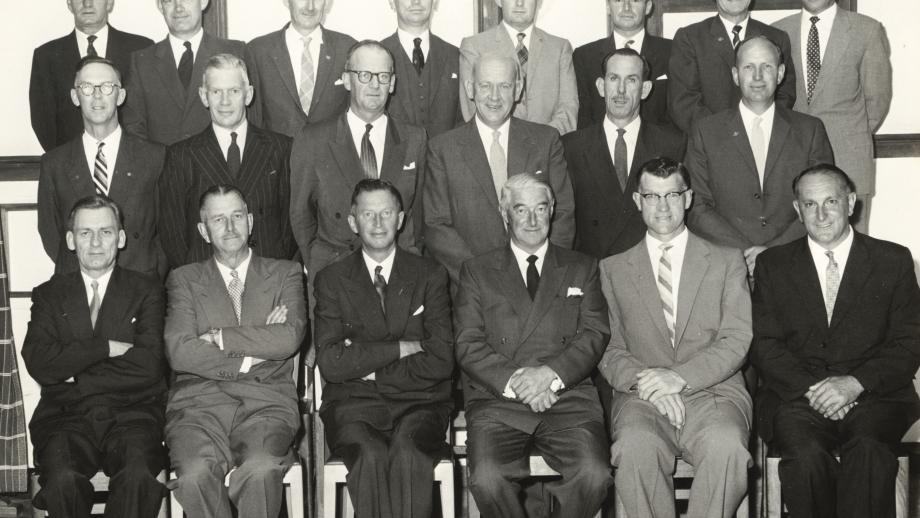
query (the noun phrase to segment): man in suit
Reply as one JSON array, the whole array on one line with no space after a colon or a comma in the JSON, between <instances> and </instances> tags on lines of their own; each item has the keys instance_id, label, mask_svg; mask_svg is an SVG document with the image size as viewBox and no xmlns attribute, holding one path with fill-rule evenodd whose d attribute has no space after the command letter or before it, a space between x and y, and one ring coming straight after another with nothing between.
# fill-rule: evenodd
<instances>
[{"instance_id":1,"label":"man in suit","mask_svg":"<svg viewBox=\"0 0 920 518\"><path fill-rule=\"evenodd\" d=\"M918 416L918 398L912 382L920 362L920 294L911 253L904 247L855 232L848 222L857 199L852 181L841 169L824 164L803 171L794 181L795 209L807 229L807 237L767 251L758 258L753 299L754 336L751 358L764 381L757 394L758 431L765 441L778 449L782 457L779 467L783 498L792 517L895 517L894 487L898 466L895 447Z\"/></svg>"},{"instance_id":2,"label":"man in suit","mask_svg":"<svg viewBox=\"0 0 920 518\"><path fill-rule=\"evenodd\" d=\"M674 38L669 64L668 106L671 119L685 134L689 134L697 122L707 116L737 105L742 95L736 84L732 82L732 68L735 64L735 50L743 40L764 35L781 49L781 60L785 69L784 78L776 92L776 103L791 110L796 100L796 71L791 56L789 37L782 31L750 18L750 0L715 0L718 12L716 16L679 29Z\"/></svg>"},{"instance_id":3,"label":"man in suit","mask_svg":"<svg viewBox=\"0 0 920 518\"><path fill-rule=\"evenodd\" d=\"M742 99L737 105L702 119L691 134L685 163L690 172L697 201L688 218L690 229L709 241L743 250L749 271L753 272L756 256L767 247L783 244L802 236L805 232L791 207L792 197L788 187L796 174L807 167L825 162L832 163L834 156L823 125L819 119L793 111L774 102L774 93L783 80L786 67L782 64L780 48L764 35L747 39L739 45L732 75L741 92Z\"/></svg>"},{"instance_id":4,"label":"man in suit","mask_svg":"<svg viewBox=\"0 0 920 518\"><path fill-rule=\"evenodd\" d=\"M460 80L464 85L472 79L475 63L485 54L498 54L517 60L521 66L524 85L520 98L516 99L515 116L523 120L550 125L562 135L576 129L578 109L578 96L575 73L572 61L572 48L568 40L547 33L534 25L537 10L542 0L495 0L496 5L502 9L503 21L491 29L463 39L460 48ZM464 96L461 91L461 108L466 121L473 119L477 106L471 96Z\"/></svg>"},{"instance_id":5,"label":"man in suit","mask_svg":"<svg viewBox=\"0 0 920 518\"><path fill-rule=\"evenodd\" d=\"M221 53L229 53L243 58L245 51L244 42L215 38L202 30L202 10L207 7L209 0L157 0L157 5L169 30L167 38L152 46L132 54L127 86L132 96L123 113L123 124L128 131L162 144L169 145L188 138L204 130L209 124L208 112L198 105L198 94L206 64L211 56Z\"/></svg>"},{"instance_id":6,"label":"man in suit","mask_svg":"<svg viewBox=\"0 0 920 518\"><path fill-rule=\"evenodd\" d=\"M124 215L127 241L118 258L118 264L124 268L165 278L166 262L156 231L156 199L151 196L162 169L164 153L163 147L124 132L118 121L118 108L124 102L126 95L120 72L113 62L97 56L84 58L79 62L70 96L72 103L79 107L84 127L83 134L45 154L42 158L38 189L38 228L45 251L55 264L55 272L62 273L78 270L78 258L69 252L65 238L70 209L77 200L96 193L107 196L129 210Z\"/></svg>"},{"instance_id":7,"label":"man in suit","mask_svg":"<svg viewBox=\"0 0 920 518\"><path fill-rule=\"evenodd\" d=\"M255 88L254 109L259 112L262 127L294 138L304 126L335 118L347 110L349 96L341 81L348 49L356 42L351 36L327 29L321 23L332 6L334 0L283 0L290 12L290 22L280 30L259 37L249 42L248 48L251 58L251 79Z\"/></svg>"},{"instance_id":8,"label":"man in suit","mask_svg":"<svg viewBox=\"0 0 920 518\"><path fill-rule=\"evenodd\" d=\"M578 124L579 130L605 120L608 109L604 97L596 94L596 80L605 73L605 58L617 49L629 48L638 51L648 63L649 73L646 80L651 81L651 91L640 109L644 121L660 124L670 123L667 109L668 63L671 51L671 40L647 34L645 27L646 19L653 9L654 0L607 0L607 11L613 22L613 31L609 36L581 46L574 50L573 60L577 82L579 103Z\"/></svg>"},{"instance_id":9,"label":"man in suit","mask_svg":"<svg viewBox=\"0 0 920 518\"><path fill-rule=\"evenodd\" d=\"M360 248L360 242L347 223L354 186L363 178L377 178L388 181L398 189L403 199L406 216L398 241L402 249L417 252L418 205L416 198L421 173L424 169L426 137L423 129L389 117L385 111L388 96L392 93L395 82L393 60L388 50L378 42L365 39L350 50L341 79L350 95L349 110L338 118L307 127L296 137L291 158L291 190L290 219L303 262L312 280L319 270Z\"/></svg>"},{"instance_id":10,"label":"man in suit","mask_svg":"<svg viewBox=\"0 0 920 518\"><path fill-rule=\"evenodd\" d=\"M104 516L150 518L156 517L167 489L155 479L165 466L166 455L162 445L166 388L166 368L163 346L164 293L159 280L116 266L116 255L126 239L118 205L107 197L95 195L78 200L70 211L66 241L78 258L79 271L56 275L33 291L31 317L22 352L28 373L42 386L41 397L29 424L41 489L32 503L57 518L89 518L94 500L90 479L101 469L109 478L109 493Z\"/></svg>"},{"instance_id":11,"label":"man in suit","mask_svg":"<svg viewBox=\"0 0 920 518\"><path fill-rule=\"evenodd\" d=\"M513 175L502 187L502 215L509 228L511 242L464 263L454 315L458 362L461 366L466 409L471 491L483 516L524 517L519 497L520 483L528 474L528 455L539 454L562 478L546 483L546 491L557 501L551 517L591 517L598 511L612 482L606 447L602 410L589 374L597 364L609 336L605 302L601 293L596 260L548 243L553 204L552 188L533 174Z\"/></svg>"},{"instance_id":12,"label":"man in suit","mask_svg":"<svg viewBox=\"0 0 920 518\"><path fill-rule=\"evenodd\" d=\"M854 222L857 231L867 234L871 200L875 191L874 134L881 126L892 100L892 72L889 56L890 50L883 26L875 20L866 16L838 8L835 0L802 0L802 12L777 21L774 26L788 33L792 47L792 58L803 79L797 83L795 110L820 118L825 124L838 166L850 173L856 186L857 200Z\"/></svg>"},{"instance_id":13,"label":"man in suit","mask_svg":"<svg viewBox=\"0 0 920 518\"><path fill-rule=\"evenodd\" d=\"M462 262L508 243L508 234L499 206L501 187L506 179L518 174L531 173L545 180L555 191L555 200L552 242L563 248L571 248L575 232L573 195L559 134L546 125L532 123L510 116L523 84L517 59L498 55L486 55L475 63L472 76L464 84L468 97L475 100L476 112L473 120L432 140L429 146L428 161L423 194L424 234L426 250L446 268L456 284Z\"/></svg>"},{"instance_id":14,"label":"man in suit","mask_svg":"<svg viewBox=\"0 0 920 518\"><path fill-rule=\"evenodd\" d=\"M158 190L160 205L158 225L162 243L171 268L208 259L211 254L209 246L198 238L198 200L200 195L215 184L234 184L250 201L249 209L259 216L255 226L250 229L250 244L259 256L274 259L293 259L296 249L287 212L290 196L290 166L291 138L265 130L249 122L246 115L246 106L251 102L253 95L245 62L237 56L218 53L207 60L203 84L199 90L199 98L210 115L211 124L202 132L168 148Z\"/></svg>"},{"instance_id":15,"label":"man in suit","mask_svg":"<svg viewBox=\"0 0 920 518\"><path fill-rule=\"evenodd\" d=\"M397 231L404 216L399 191L385 180L363 179L355 187L348 222L361 241L361 249L316 274L315 330L318 366L326 382L321 413L326 432L326 440L333 454L342 458L348 469L347 486L358 516L386 518L431 518L433 466L450 451L444 437L453 407L451 396L454 356L447 271L431 259L410 254L396 245Z\"/></svg>"},{"instance_id":16,"label":"man in suit","mask_svg":"<svg viewBox=\"0 0 920 518\"><path fill-rule=\"evenodd\" d=\"M129 70L131 52L153 45L153 41L145 37L120 31L108 25L108 15L114 7L114 0L67 0L67 6L73 15L75 28L69 35L47 42L34 50L29 89L29 98L32 127L43 149L47 151L69 142L84 130L80 112L71 101L71 93L74 66L84 57L103 57L114 63L121 71Z\"/></svg>"},{"instance_id":17,"label":"man in suit","mask_svg":"<svg viewBox=\"0 0 920 518\"><path fill-rule=\"evenodd\" d=\"M600 267L603 291L608 304L612 335L599 368L614 390L612 408L612 464L617 468L615 486L629 516L674 516L673 474L678 455L694 465L696 470L687 515L693 517L733 517L747 490L747 471L752 459L747 449L753 407L741 371L752 338L750 303L745 263L738 250L716 246L686 230L685 215L693 199L685 166L669 158L656 158L641 166L638 191L631 195L649 229L643 241L621 254L602 260Z\"/></svg>"},{"instance_id":18,"label":"man in suit","mask_svg":"<svg viewBox=\"0 0 920 518\"><path fill-rule=\"evenodd\" d=\"M166 441L178 479L174 493L188 518L231 516L230 501L242 518L277 518L282 502L282 478L294 459L290 448L300 424L293 374L294 357L305 335L306 320L301 267L296 262L259 257L247 244L253 218L239 188L218 184L202 194L198 231L213 248L213 257L175 269L167 280L169 310L164 328L167 356L176 376L167 406Z\"/></svg>"},{"instance_id":19,"label":"man in suit","mask_svg":"<svg viewBox=\"0 0 920 518\"><path fill-rule=\"evenodd\" d=\"M655 157L683 158L685 151L685 137L670 125L659 124L639 115L653 88L648 62L633 49L619 48L604 58L601 73L593 83L594 97L602 100L606 106L606 115L602 121L562 137L575 197L575 249L599 259L625 251L640 241L645 234L646 226L631 197L637 187L637 174L642 164Z\"/></svg>"},{"instance_id":20,"label":"man in suit","mask_svg":"<svg viewBox=\"0 0 920 518\"><path fill-rule=\"evenodd\" d=\"M430 32L431 18L439 0L389 0L390 5L397 15L398 31L381 42L394 57L396 74L399 79L389 101L388 112L394 118L425 128L429 139L456 127L463 121L460 109L459 50Z\"/></svg>"}]
</instances>

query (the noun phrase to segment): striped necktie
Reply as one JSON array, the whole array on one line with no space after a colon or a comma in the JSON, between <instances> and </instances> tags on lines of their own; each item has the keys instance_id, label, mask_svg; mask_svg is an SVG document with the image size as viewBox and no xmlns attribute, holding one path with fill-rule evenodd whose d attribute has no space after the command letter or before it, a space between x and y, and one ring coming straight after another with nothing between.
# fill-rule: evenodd
<instances>
[{"instance_id":1,"label":"striped necktie","mask_svg":"<svg viewBox=\"0 0 920 518\"><path fill-rule=\"evenodd\" d=\"M360 159L364 172L365 178L372 179L377 179L379 175L378 174L377 162L374 148L370 139L370 135L373 128L373 124L365 124L366 131L361 142L361 150Z\"/></svg>"},{"instance_id":2,"label":"striped necktie","mask_svg":"<svg viewBox=\"0 0 920 518\"><path fill-rule=\"evenodd\" d=\"M89 57L97 57L98 53L94 46L94 42L98 37L94 35L87 36L87 51L86 55Z\"/></svg>"},{"instance_id":3,"label":"striped necktie","mask_svg":"<svg viewBox=\"0 0 920 518\"><path fill-rule=\"evenodd\" d=\"M735 25L732 30L732 45L734 50L739 45L740 41L740 33L743 27L739 25Z\"/></svg>"},{"instance_id":4,"label":"striped necktie","mask_svg":"<svg viewBox=\"0 0 920 518\"><path fill-rule=\"evenodd\" d=\"M662 303L664 316L667 324L669 338L673 348L675 337L675 313L673 299L672 276L671 263L669 251L674 245L668 244L661 244L659 247L662 253L659 261L657 281L658 289Z\"/></svg>"},{"instance_id":5,"label":"striped necktie","mask_svg":"<svg viewBox=\"0 0 920 518\"><path fill-rule=\"evenodd\" d=\"M314 64L309 49L312 38L305 38L304 41L301 63L299 97L303 111L308 115L312 101L315 85Z\"/></svg>"},{"instance_id":6,"label":"striped necktie","mask_svg":"<svg viewBox=\"0 0 920 518\"><path fill-rule=\"evenodd\" d=\"M94 161L93 176L93 182L95 186L97 194L107 196L109 189L109 183L106 158L103 149L105 143L100 141L98 145L97 153Z\"/></svg>"}]
</instances>

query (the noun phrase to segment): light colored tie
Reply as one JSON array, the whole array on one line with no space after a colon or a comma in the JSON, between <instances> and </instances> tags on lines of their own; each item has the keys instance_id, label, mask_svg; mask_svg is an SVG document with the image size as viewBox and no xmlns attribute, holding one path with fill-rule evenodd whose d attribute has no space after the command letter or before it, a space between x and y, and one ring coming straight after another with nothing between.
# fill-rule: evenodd
<instances>
[{"instance_id":1,"label":"light colored tie","mask_svg":"<svg viewBox=\"0 0 920 518\"><path fill-rule=\"evenodd\" d=\"M228 290L238 323L241 323L241 306L243 290L243 284L239 277L239 273L235 270L230 271L231 280L228 284Z\"/></svg>"},{"instance_id":2,"label":"light colored tie","mask_svg":"<svg viewBox=\"0 0 920 518\"><path fill-rule=\"evenodd\" d=\"M98 144L97 152L94 163L93 172L93 180L97 194L108 196L109 185L107 169L107 161L103 149L105 143L100 141Z\"/></svg>"},{"instance_id":3,"label":"light colored tie","mask_svg":"<svg viewBox=\"0 0 920 518\"><path fill-rule=\"evenodd\" d=\"M826 251L825 254L828 258L828 263L826 269L826 291L825 304L828 322L830 324L840 284L840 273L832 251Z\"/></svg>"},{"instance_id":4,"label":"light colored tie","mask_svg":"<svg viewBox=\"0 0 920 518\"><path fill-rule=\"evenodd\" d=\"M300 74L301 82L299 90L299 96L302 108L305 114L309 115L315 85L314 64L309 48L312 38L303 38L304 43L301 64L301 69Z\"/></svg>"},{"instance_id":5,"label":"light colored tie","mask_svg":"<svg viewBox=\"0 0 920 518\"><path fill-rule=\"evenodd\" d=\"M493 132L493 138L489 154L489 160L492 176L498 199L501 200L501 189L508 177L507 168L507 161L504 149L501 144L500 139L501 133L498 129Z\"/></svg>"},{"instance_id":6,"label":"light colored tie","mask_svg":"<svg viewBox=\"0 0 920 518\"><path fill-rule=\"evenodd\" d=\"M763 117L755 117L753 121L752 131L750 137L751 145L760 182L761 188L763 188L765 172L766 154L767 154L764 131L762 127Z\"/></svg>"},{"instance_id":7,"label":"light colored tie","mask_svg":"<svg viewBox=\"0 0 920 518\"><path fill-rule=\"evenodd\" d=\"M661 244L659 247L662 253L659 263L658 270L657 282L659 294L662 302L663 312L668 328L669 338L673 348L675 339L675 314L673 297L671 261L668 251L674 246L670 244Z\"/></svg>"},{"instance_id":8,"label":"light colored tie","mask_svg":"<svg viewBox=\"0 0 920 518\"><path fill-rule=\"evenodd\" d=\"M91 324L94 329L95 327L98 316L99 311L101 304L98 291L98 281L94 280L90 282L93 293L92 298L90 304L90 312Z\"/></svg>"}]
</instances>

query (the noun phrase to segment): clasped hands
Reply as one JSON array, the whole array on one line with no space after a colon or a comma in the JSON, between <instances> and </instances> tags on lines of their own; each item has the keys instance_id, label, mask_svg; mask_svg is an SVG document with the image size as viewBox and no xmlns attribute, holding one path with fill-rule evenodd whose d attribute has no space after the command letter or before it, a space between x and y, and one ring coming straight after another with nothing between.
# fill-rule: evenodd
<instances>
[{"instance_id":1,"label":"clasped hands","mask_svg":"<svg viewBox=\"0 0 920 518\"><path fill-rule=\"evenodd\" d=\"M549 409L558 401L559 397L550 387L553 381L558 377L551 367L543 365L538 367L522 367L513 372L506 385L506 390L510 388L514 393L515 398L529 406L533 412L541 413Z\"/></svg>"},{"instance_id":2,"label":"clasped hands","mask_svg":"<svg viewBox=\"0 0 920 518\"><path fill-rule=\"evenodd\" d=\"M287 316L288 310L286 306L283 304L273 308L267 317L265 325L281 324L285 324ZM217 346L222 350L222 343L215 342L211 330L209 330L199 336L198 338L212 343L212 344ZM253 366L266 361L263 359L253 357L251 364Z\"/></svg>"},{"instance_id":3,"label":"clasped hands","mask_svg":"<svg viewBox=\"0 0 920 518\"><path fill-rule=\"evenodd\" d=\"M857 403L857 399L865 389L862 385L854 376L844 375L846 376L831 376L809 387L805 395L811 407L825 418L836 421L842 420Z\"/></svg>"},{"instance_id":4,"label":"clasped hands","mask_svg":"<svg viewBox=\"0 0 920 518\"><path fill-rule=\"evenodd\" d=\"M662 416L666 416L671 425L680 430L684 425L686 412L681 393L687 386L686 381L678 374L671 369L663 368L649 368L638 372L636 387L640 399L650 402Z\"/></svg>"}]
</instances>

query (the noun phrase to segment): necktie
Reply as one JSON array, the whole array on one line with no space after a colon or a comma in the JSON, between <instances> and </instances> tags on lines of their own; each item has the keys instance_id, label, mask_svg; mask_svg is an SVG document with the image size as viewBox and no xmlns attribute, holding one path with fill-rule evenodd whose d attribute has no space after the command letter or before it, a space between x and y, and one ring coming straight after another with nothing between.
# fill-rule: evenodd
<instances>
[{"instance_id":1,"label":"necktie","mask_svg":"<svg viewBox=\"0 0 920 518\"><path fill-rule=\"evenodd\" d=\"M107 196L109 187L106 158L103 151L104 142L99 142L96 156L94 161L93 174L93 180L97 194L103 195Z\"/></svg>"},{"instance_id":2,"label":"necktie","mask_svg":"<svg viewBox=\"0 0 920 518\"><path fill-rule=\"evenodd\" d=\"M88 46L87 44L87 56L93 57L97 57L98 55L97 51L94 46L94 41L98 38L94 34L87 37Z\"/></svg>"},{"instance_id":3,"label":"necktie","mask_svg":"<svg viewBox=\"0 0 920 518\"><path fill-rule=\"evenodd\" d=\"M674 246L670 244L661 244L660 247L662 254L659 263L657 280L658 290L662 303L664 315L667 325L669 337L673 348L675 337L675 314L673 300L673 296L671 263L669 254L669 250Z\"/></svg>"},{"instance_id":4,"label":"necktie","mask_svg":"<svg viewBox=\"0 0 920 518\"><path fill-rule=\"evenodd\" d=\"M364 170L365 178L372 179L378 178L378 174L377 163L374 149L370 139L370 133L373 127L373 124L366 124L366 131L362 139L361 146L361 154L360 158L362 166Z\"/></svg>"},{"instance_id":5,"label":"necktie","mask_svg":"<svg viewBox=\"0 0 920 518\"><path fill-rule=\"evenodd\" d=\"M231 132L231 142L228 148L227 155L227 165L231 176L236 177L238 174L241 164L241 152L237 140L238 133L234 132Z\"/></svg>"},{"instance_id":6,"label":"necktie","mask_svg":"<svg viewBox=\"0 0 920 518\"><path fill-rule=\"evenodd\" d=\"M412 61L416 71L420 75L424 67L425 61L424 54L421 48L421 38L414 38L414 47L412 55Z\"/></svg>"},{"instance_id":7,"label":"necktie","mask_svg":"<svg viewBox=\"0 0 920 518\"><path fill-rule=\"evenodd\" d=\"M501 144L500 139L501 132L497 130L493 132L493 138L489 154L489 164L491 169L492 177L498 199L501 200L501 189L507 179L507 161L504 150Z\"/></svg>"},{"instance_id":8,"label":"necktie","mask_svg":"<svg viewBox=\"0 0 920 518\"><path fill-rule=\"evenodd\" d=\"M526 35L525 33L518 33L517 38L516 53L522 69L522 73L526 69L526 65L528 61L529 53L527 48L524 43Z\"/></svg>"},{"instance_id":9,"label":"necktie","mask_svg":"<svg viewBox=\"0 0 920 518\"><path fill-rule=\"evenodd\" d=\"M527 259L528 265L526 273L527 289L532 300L535 298L539 285L540 277L535 264L538 258L536 255L530 255Z\"/></svg>"},{"instance_id":10,"label":"necktie","mask_svg":"<svg viewBox=\"0 0 920 518\"><path fill-rule=\"evenodd\" d=\"M764 132L762 127L763 117L754 117L751 135L751 145L760 182L762 189L764 181L766 157L767 152Z\"/></svg>"},{"instance_id":11,"label":"necktie","mask_svg":"<svg viewBox=\"0 0 920 518\"><path fill-rule=\"evenodd\" d=\"M838 269L838 265L834 258L833 251L826 251L825 254L828 258L828 263L826 269L826 292L825 304L828 322L830 324L840 284L840 274Z\"/></svg>"},{"instance_id":12,"label":"necktie","mask_svg":"<svg viewBox=\"0 0 920 518\"><path fill-rule=\"evenodd\" d=\"M94 329L97 320L99 311L101 304L98 291L98 281L94 280L90 282L93 293L92 298L90 304L90 312L91 324Z\"/></svg>"},{"instance_id":13,"label":"necktie","mask_svg":"<svg viewBox=\"0 0 920 518\"><path fill-rule=\"evenodd\" d=\"M625 48L630 49L632 48L632 45L636 42L633 40L627 40L625 44Z\"/></svg>"},{"instance_id":14,"label":"necktie","mask_svg":"<svg viewBox=\"0 0 920 518\"><path fill-rule=\"evenodd\" d=\"M184 88L187 90L191 82L193 64L194 58L190 42L186 41L183 43L185 50L181 56L178 66L178 74L181 82Z\"/></svg>"},{"instance_id":15,"label":"necktie","mask_svg":"<svg viewBox=\"0 0 920 518\"><path fill-rule=\"evenodd\" d=\"M382 274L382 266L378 264L375 268L374 281L374 286L380 300L381 307L384 313L386 312L385 302L386 296L387 283Z\"/></svg>"},{"instance_id":16,"label":"necktie","mask_svg":"<svg viewBox=\"0 0 920 518\"><path fill-rule=\"evenodd\" d=\"M308 115L312 101L315 86L314 65L311 53L309 49L312 38L303 38L304 42L301 63L299 97L303 112Z\"/></svg>"},{"instance_id":17,"label":"necktie","mask_svg":"<svg viewBox=\"0 0 920 518\"><path fill-rule=\"evenodd\" d=\"M228 284L228 291L238 323L241 323L241 308L243 288L243 284L239 277L239 273L235 270L231 270L230 274L231 276L231 280Z\"/></svg>"},{"instance_id":18,"label":"necktie","mask_svg":"<svg viewBox=\"0 0 920 518\"><path fill-rule=\"evenodd\" d=\"M811 25L808 35L806 48L807 68L807 102L810 104L821 67L820 41L818 35L817 24L820 19L816 16L810 17Z\"/></svg>"},{"instance_id":19,"label":"necktie","mask_svg":"<svg viewBox=\"0 0 920 518\"><path fill-rule=\"evenodd\" d=\"M628 176L628 163L626 143L624 137L626 130L622 128L617 128L617 137L614 148L614 165L619 182L622 190L625 193Z\"/></svg>"},{"instance_id":20,"label":"necktie","mask_svg":"<svg viewBox=\"0 0 920 518\"><path fill-rule=\"evenodd\" d=\"M742 26L738 25L735 25L732 30L733 37L732 38L732 44L733 48L737 48L740 42L740 33L742 30Z\"/></svg>"}]
</instances>

